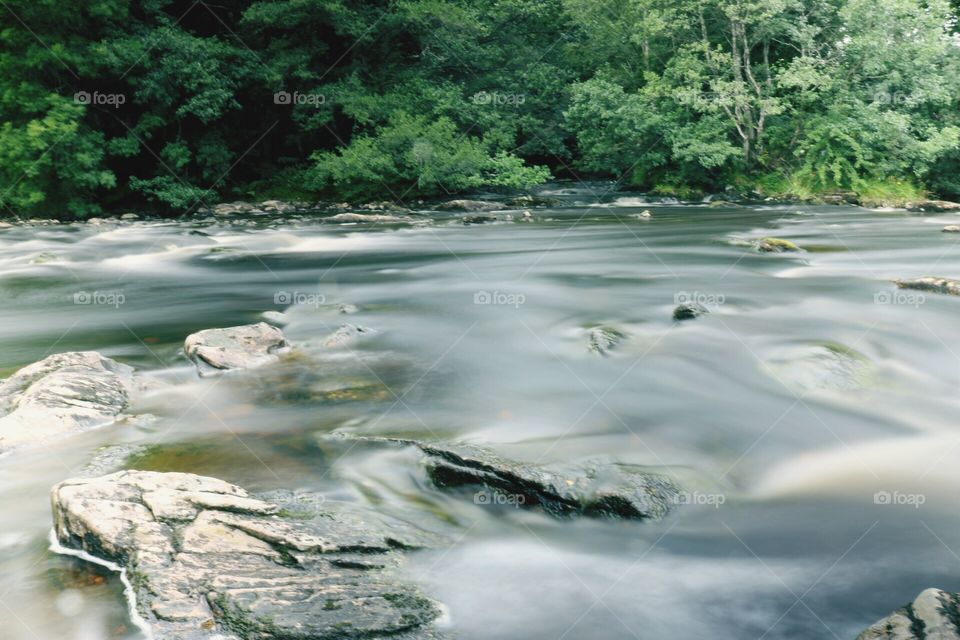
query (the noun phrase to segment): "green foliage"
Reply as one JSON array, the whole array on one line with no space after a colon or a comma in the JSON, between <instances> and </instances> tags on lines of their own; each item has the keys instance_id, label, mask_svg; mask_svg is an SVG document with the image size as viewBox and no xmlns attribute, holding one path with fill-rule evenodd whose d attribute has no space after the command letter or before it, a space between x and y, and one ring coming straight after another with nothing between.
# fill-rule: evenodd
<instances>
[{"instance_id":1,"label":"green foliage","mask_svg":"<svg viewBox=\"0 0 960 640\"><path fill-rule=\"evenodd\" d=\"M6 0L0 34L0 209L28 215L84 216L123 206L183 211L217 199L284 194L301 198L373 199L439 195L480 188L526 189L551 175L612 177L625 184L680 193L778 183L809 192L891 184L922 185L949 197L960 197L960 79L954 7L944 0L516 0L245 0L216 4L176 0L101 0L69 4L48 0Z\"/></svg>"}]
</instances>

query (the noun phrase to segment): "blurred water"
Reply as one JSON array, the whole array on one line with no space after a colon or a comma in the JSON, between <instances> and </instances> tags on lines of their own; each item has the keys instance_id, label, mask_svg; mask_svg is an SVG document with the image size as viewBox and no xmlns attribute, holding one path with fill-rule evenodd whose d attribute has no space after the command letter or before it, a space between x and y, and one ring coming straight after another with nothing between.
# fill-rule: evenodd
<instances>
[{"instance_id":1,"label":"blurred water","mask_svg":"<svg viewBox=\"0 0 960 640\"><path fill-rule=\"evenodd\" d=\"M929 586L960 591L960 515L953 499L960 484L958 299L898 294L890 279L925 275L960 276L956 238L939 232L952 218L850 208L682 206L625 194L599 199L588 189L556 189L559 206L533 210L534 219L467 226L448 215L414 227L322 224L318 219L269 217L14 227L0 232L0 375L56 352L93 348L146 372L158 384L135 402L155 419L124 423L0 459L0 624L2 637L71 640L139 637L124 610L121 584L102 570L48 552L49 488L82 469L100 446L122 443L160 444L134 466L214 475L255 490L299 487L395 510L430 509L462 527L453 548L412 554L409 575L450 609L450 626L460 638L848 638ZM322 436L337 430L480 442L521 460L550 461L609 454L677 476L694 494L664 522L557 521L536 513L479 505L428 487L414 452L334 443ZM179 351L185 336L200 329L259 321L265 311L286 312L288 338L302 342L318 341L348 321L377 331L324 362L323 369L197 380ZM613 326L627 337L607 358L588 351L587 328ZM786 237L808 250L800 254L760 254L750 244L764 236ZM713 306L710 315L678 325L670 317L677 302L692 299ZM319 379L322 394L296 393L287 388ZM339 315L334 303L357 304L357 314ZM327 393L341 385L359 392Z\"/></svg>"}]
</instances>

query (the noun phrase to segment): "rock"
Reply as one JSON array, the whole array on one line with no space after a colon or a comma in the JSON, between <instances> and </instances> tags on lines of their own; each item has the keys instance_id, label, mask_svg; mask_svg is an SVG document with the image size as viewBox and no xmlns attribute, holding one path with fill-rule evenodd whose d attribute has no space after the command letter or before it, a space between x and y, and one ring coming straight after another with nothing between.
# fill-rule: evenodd
<instances>
[{"instance_id":1,"label":"rock","mask_svg":"<svg viewBox=\"0 0 960 640\"><path fill-rule=\"evenodd\" d=\"M710 313L710 310L703 304L696 302L689 302L678 305L674 310L672 318L676 321L682 321L695 319L703 315Z\"/></svg>"},{"instance_id":2,"label":"rock","mask_svg":"<svg viewBox=\"0 0 960 640\"><path fill-rule=\"evenodd\" d=\"M130 393L133 383L133 369L94 352L69 352L51 356L21 369L0 384L0 448L0 452L26 444L37 444L75 432L106 425L116 420L128 406Z\"/></svg>"},{"instance_id":3,"label":"rock","mask_svg":"<svg viewBox=\"0 0 960 640\"><path fill-rule=\"evenodd\" d=\"M908 208L908 211L915 212L945 212L960 211L960 203L940 200L927 200L916 204Z\"/></svg>"},{"instance_id":4,"label":"rock","mask_svg":"<svg viewBox=\"0 0 960 640\"><path fill-rule=\"evenodd\" d=\"M349 324L344 324L338 328L335 332L323 340L322 346L328 348L333 348L345 346L354 341L362 334L373 334L374 330L361 326Z\"/></svg>"},{"instance_id":5,"label":"rock","mask_svg":"<svg viewBox=\"0 0 960 640\"><path fill-rule=\"evenodd\" d=\"M519 506L538 507L555 516L579 516L633 519L662 518L678 500L679 488L669 479L634 466L621 464L610 460L595 459L571 463L531 464L506 460L484 449L469 445L441 445L416 444L427 456L427 470L431 481L439 487L480 486L514 499Z\"/></svg>"},{"instance_id":6,"label":"rock","mask_svg":"<svg viewBox=\"0 0 960 640\"><path fill-rule=\"evenodd\" d=\"M941 232L948 233L960 233L960 225L948 225L943 228Z\"/></svg>"},{"instance_id":7,"label":"rock","mask_svg":"<svg viewBox=\"0 0 960 640\"><path fill-rule=\"evenodd\" d=\"M93 226L99 226L103 224L104 224L105 220L101 218L97 217L93 217L86 220L87 223Z\"/></svg>"},{"instance_id":8,"label":"rock","mask_svg":"<svg viewBox=\"0 0 960 640\"><path fill-rule=\"evenodd\" d=\"M782 349L766 359L767 363L765 370L773 375L778 382L790 388L799 394L817 390L852 391L869 386L876 376L876 367L872 360L865 355L842 344L828 342L819 344L792 345Z\"/></svg>"},{"instance_id":9,"label":"rock","mask_svg":"<svg viewBox=\"0 0 960 640\"><path fill-rule=\"evenodd\" d=\"M769 253L798 252L802 250L797 245L790 241L778 238L770 237L765 237L760 240L758 246L758 250L762 252Z\"/></svg>"},{"instance_id":10,"label":"rock","mask_svg":"<svg viewBox=\"0 0 960 640\"><path fill-rule=\"evenodd\" d=\"M631 213L629 217L637 219L652 219L652 213L648 210L644 210L643 212L632 214Z\"/></svg>"},{"instance_id":11,"label":"rock","mask_svg":"<svg viewBox=\"0 0 960 640\"><path fill-rule=\"evenodd\" d=\"M931 292L957 296L960 295L960 280L935 277L922 277L908 280L899 279L893 281L898 288Z\"/></svg>"},{"instance_id":12,"label":"rock","mask_svg":"<svg viewBox=\"0 0 960 640\"><path fill-rule=\"evenodd\" d=\"M403 562L402 550L438 544L443 537L400 520L347 505L325 505L321 495L280 492L252 497L242 488L217 479L182 473L123 471L105 476L66 480L51 490L55 535L60 544L121 566L129 577L138 612L157 640L269 640L435 638L431 626L441 610L414 587L397 581L387 570Z\"/></svg>"},{"instance_id":13,"label":"rock","mask_svg":"<svg viewBox=\"0 0 960 640\"><path fill-rule=\"evenodd\" d=\"M189 359L194 362L201 376L208 375L228 370L252 368L275 362L279 352L287 348L288 344L282 332L277 328L264 322L256 324L205 330L188 336L184 345L184 352Z\"/></svg>"},{"instance_id":14,"label":"rock","mask_svg":"<svg viewBox=\"0 0 960 640\"><path fill-rule=\"evenodd\" d=\"M125 213L120 216L121 221L122 220L136 220L140 219L140 216L135 213Z\"/></svg>"},{"instance_id":15,"label":"rock","mask_svg":"<svg viewBox=\"0 0 960 640\"><path fill-rule=\"evenodd\" d=\"M407 216L379 215L375 214L341 213L329 217L324 220L326 222L349 223L365 223L369 224L378 223L412 223L416 221L412 218Z\"/></svg>"},{"instance_id":16,"label":"rock","mask_svg":"<svg viewBox=\"0 0 960 640\"><path fill-rule=\"evenodd\" d=\"M551 198L529 195L524 195L506 200L505 204L511 207L519 208L534 207L547 207L559 204L559 200Z\"/></svg>"},{"instance_id":17,"label":"rock","mask_svg":"<svg viewBox=\"0 0 960 640\"><path fill-rule=\"evenodd\" d=\"M848 191L840 191L836 192L822 194L816 198L816 201L824 204L835 205L845 205L843 204L857 205L861 203L860 197L856 192Z\"/></svg>"},{"instance_id":18,"label":"rock","mask_svg":"<svg viewBox=\"0 0 960 640\"><path fill-rule=\"evenodd\" d=\"M914 601L874 624L858 636L856 640L960 640L960 594L951 594L935 588L929 588L920 593Z\"/></svg>"},{"instance_id":19,"label":"rock","mask_svg":"<svg viewBox=\"0 0 960 640\"><path fill-rule=\"evenodd\" d=\"M498 203L475 200L466 200L460 199L449 201L436 205L435 209L441 211L479 212L499 210L504 207Z\"/></svg>"},{"instance_id":20,"label":"rock","mask_svg":"<svg viewBox=\"0 0 960 640\"><path fill-rule=\"evenodd\" d=\"M461 217L462 223L466 225L477 224L483 224L497 221L497 218L495 216L487 215L469 215Z\"/></svg>"},{"instance_id":21,"label":"rock","mask_svg":"<svg viewBox=\"0 0 960 640\"><path fill-rule=\"evenodd\" d=\"M382 201L378 202L373 202L360 205L358 208L362 210L373 211L380 211L406 213L412 213L412 211L405 207L389 201Z\"/></svg>"},{"instance_id":22,"label":"rock","mask_svg":"<svg viewBox=\"0 0 960 640\"><path fill-rule=\"evenodd\" d=\"M13 228L14 225L4 222L0 222L0 229L8 229Z\"/></svg>"},{"instance_id":23,"label":"rock","mask_svg":"<svg viewBox=\"0 0 960 640\"><path fill-rule=\"evenodd\" d=\"M604 356L608 355L625 337L623 333L614 328L605 326L596 326L587 330L588 348L592 352Z\"/></svg>"},{"instance_id":24,"label":"rock","mask_svg":"<svg viewBox=\"0 0 960 640\"><path fill-rule=\"evenodd\" d=\"M263 211L269 213L292 213L296 212L301 208L296 205L278 200L270 200L259 203L258 208Z\"/></svg>"}]
</instances>

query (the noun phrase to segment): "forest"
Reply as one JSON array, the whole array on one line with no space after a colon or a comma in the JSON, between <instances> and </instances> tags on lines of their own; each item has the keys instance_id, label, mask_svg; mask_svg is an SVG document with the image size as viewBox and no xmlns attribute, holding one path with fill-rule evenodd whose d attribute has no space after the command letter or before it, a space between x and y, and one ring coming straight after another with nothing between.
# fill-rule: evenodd
<instances>
[{"instance_id":1,"label":"forest","mask_svg":"<svg viewBox=\"0 0 960 640\"><path fill-rule=\"evenodd\" d=\"M123 208L183 213L226 198L259 198L410 201L482 189L521 191L554 178L614 180L620 186L682 198L722 191L799 199L847 191L878 202L910 200L924 193L950 199L960 196L960 112L956 8L943 0L303 0L201 2L186 0L3 0L0 13L0 163L3 215L46 215L81 218Z\"/></svg>"}]
</instances>

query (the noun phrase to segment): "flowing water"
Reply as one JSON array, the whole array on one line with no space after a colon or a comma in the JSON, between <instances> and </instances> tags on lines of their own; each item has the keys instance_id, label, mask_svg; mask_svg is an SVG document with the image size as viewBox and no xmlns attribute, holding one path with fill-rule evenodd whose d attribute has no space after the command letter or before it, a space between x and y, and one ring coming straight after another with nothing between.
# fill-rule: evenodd
<instances>
[{"instance_id":1,"label":"flowing water","mask_svg":"<svg viewBox=\"0 0 960 640\"><path fill-rule=\"evenodd\" d=\"M0 231L0 376L54 352L93 349L138 368L156 383L136 399L135 413L150 415L0 458L0 638L87 640L142 637L126 611L123 588L113 573L49 551L50 486L83 470L98 448L111 444L153 445L130 462L134 468L197 472L259 490L300 488L324 492L326 498L442 515L461 532L451 548L411 554L406 576L448 607L448 627L460 638L554 639L848 638L930 586L960 591L960 428L957 423L960 378L959 299L898 293L890 279L926 275L960 276L955 237L939 232L949 217L810 206L688 206L647 200L596 186L548 192L561 204L493 224L469 224L435 213L432 226L322 224L318 219L275 216L20 226ZM348 445L326 436L337 430L480 443L521 460L546 462L608 454L679 478L688 491L686 503L660 522L554 519L530 510L480 504L430 488L413 451ZM198 380L180 351L184 337L197 330L259 321L268 311L284 312L285 332L293 342L319 341L346 321L374 329L323 367ZM613 327L624 337L606 357L588 350L590 327ZM763 236L788 237L807 251L764 255L753 246ZM697 320L673 323L672 308L686 300L700 301L713 311ZM357 305L354 314L340 314L337 303Z\"/></svg>"}]
</instances>

